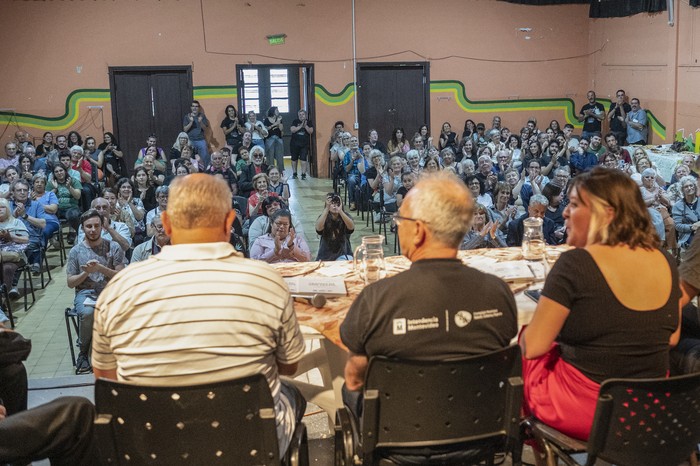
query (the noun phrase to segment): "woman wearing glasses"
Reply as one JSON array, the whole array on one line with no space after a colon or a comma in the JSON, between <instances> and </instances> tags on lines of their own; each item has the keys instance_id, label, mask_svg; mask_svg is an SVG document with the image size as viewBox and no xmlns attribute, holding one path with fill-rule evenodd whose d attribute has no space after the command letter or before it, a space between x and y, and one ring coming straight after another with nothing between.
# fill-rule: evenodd
<instances>
[{"instance_id":1,"label":"woman wearing glasses","mask_svg":"<svg viewBox=\"0 0 700 466\"><path fill-rule=\"evenodd\" d=\"M683 194L683 198L674 205L672 211L672 216L674 221L675 227L679 234L679 242L682 248L687 248L690 244L696 232L700 227L700 202L698 202L698 182L693 176L684 176L680 182Z\"/></svg>"},{"instance_id":2,"label":"woman wearing glasses","mask_svg":"<svg viewBox=\"0 0 700 466\"><path fill-rule=\"evenodd\" d=\"M303 237L297 235L292 223L292 218L291 213L287 210L278 210L271 217L268 233L257 238L251 248L249 256L253 259L262 260L269 263L286 262L303 262L310 261L311 257L310 249Z\"/></svg>"}]
</instances>

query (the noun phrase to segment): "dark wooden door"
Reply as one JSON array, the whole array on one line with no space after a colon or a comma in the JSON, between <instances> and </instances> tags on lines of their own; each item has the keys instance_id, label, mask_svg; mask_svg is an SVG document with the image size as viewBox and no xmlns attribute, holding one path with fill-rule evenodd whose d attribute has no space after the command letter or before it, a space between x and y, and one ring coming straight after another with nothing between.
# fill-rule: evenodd
<instances>
[{"instance_id":1,"label":"dark wooden door","mask_svg":"<svg viewBox=\"0 0 700 466\"><path fill-rule=\"evenodd\" d=\"M114 133L124 154L127 167L131 173L139 150L145 146L147 138L153 134L158 138L158 147L162 147L167 155L178 134L182 129L182 117L188 112L192 98L191 71L190 67L175 67L171 68L153 67L127 67L123 68L110 68L110 78L113 124Z\"/></svg>"},{"instance_id":2,"label":"dark wooden door","mask_svg":"<svg viewBox=\"0 0 700 466\"><path fill-rule=\"evenodd\" d=\"M369 130L373 128L378 131L380 140L385 143L389 140L395 127L402 127L408 139L424 124L429 124L429 76L428 63L386 64L378 64L367 63L358 65L358 105L359 135L361 141L366 140Z\"/></svg>"}]
</instances>

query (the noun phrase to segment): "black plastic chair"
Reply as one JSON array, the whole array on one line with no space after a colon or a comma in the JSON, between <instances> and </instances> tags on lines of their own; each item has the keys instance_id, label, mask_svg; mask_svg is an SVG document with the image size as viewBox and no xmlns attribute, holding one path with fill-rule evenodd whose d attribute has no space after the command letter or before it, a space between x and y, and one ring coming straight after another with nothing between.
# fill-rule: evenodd
<instances>
[{"instance_id":1,"label":"black plastic chair","mask_svg":"<svg viewBox=\"0 0 700 466\"><path fill-rule=\"evenodd\" d=\"M245 378L202 385L175 387L151 387L126 384L99 378L95 386L95 401L98 414L95 421L95 432L103 464L120 465L174 465L178 464L197 465L279 465L281 461L278 449L274 404L267 381L261 373ZM294 465L308 465L308 448L305 426L299 422L283 464Z\"/></svg>"},{"instance_id":2,"label":"black plastic chair","mask_svg":"<svg viewBox=\"0 0 700 466\"><path fill-rule=\"evenodd\" d=\"M78 315L75 308L70 307L66 307L64 313L65 323L67 331L68 342L73 366L76 367L76 361L75 348L77 345L77 339L79 336L79 330ZM76 336L76 340L74 340L71 325L74 330Z\"/></svg>"},{"instance_id":3,"label":"black plastic chair","mask_svg":"<svg viewBox=\"0 0 700 466\"><path fill-rule=\"evenodd\" d=\"M511 452L513 465L521 465L520 410L522 396L521 359L519 346L512 346L492 353L451 361L407 361L374 356L370 361L365 382L364 393L361 446L357 445L357 421L346 406L337 411L335 465L349 466L360 462L364 465L394 465L391 457L397 454L416 454L420 449L437 448L455 454L449 460L423 464L477 464L482 461L492 465L495 453ZM464 453L478 449L478 455L459 457L460 452Z\"/></svg>"},{"instance_id":4,"label":"black plastic chair","mask_svg":"<svg viewBox=\"0 0 700 466\"><path fill-rule=\"evenodd\" d=\"M697 447L700 442L700 373L675 377L656 379L609 379L601 385L592 428L588 443L573 439L531 417L525 423L535 438L544 446L548 465L556 465L559 458L567 465L592 465L599 459L620 466L662 466L677 465L690 458L692 465ZM585 456L582 463L577 462L572 456L581 453Z\"/></svg>"},{"instance_id":5,"label":"black plastic chair","mask_svg":"<svg viewBox=\"0 0 700 466\"><path fill-rule=\"evenodd\" d=\"M10 321L11 327L13 330L15 327L15 321L14 319L11 300L9 296L9 290L4 284L4 272L3 261L0 255L0 305L7 315Z\"/></svg>"}]
</instances>

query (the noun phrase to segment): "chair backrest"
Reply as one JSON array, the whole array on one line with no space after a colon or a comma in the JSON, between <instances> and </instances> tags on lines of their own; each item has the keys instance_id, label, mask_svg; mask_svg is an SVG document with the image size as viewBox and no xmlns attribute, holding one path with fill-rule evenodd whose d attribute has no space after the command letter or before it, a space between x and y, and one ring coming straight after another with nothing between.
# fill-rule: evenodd
<instances>
[{"instance_id":1,"label":"chair backrest","mask_svg":"<svg viewBox=\"0 0 700 466\"><path fill-rule=\"evenodd\" d=\"M594 461L596 457L617 465L629 465L662 466L679 464L690 456L700 442L700 373L662 379L609 379L601 385L593 426L588 444L589 461Z\"/></svg>"},{"instance_id":2,"label":"chair backrest","mask_svg":"<svg viewBox=\"0 0 700 466\"><path fill-rule=\"evenodd\" d=\"M95 400L98 414L95 423L97 438L104 464L123 465L172 465L176 464L239 465L280 465L274 406L268 383L262 373L250 377L204 385L180 387L150 387L125 384L103 379L97 381L95 387Z\"/></svg>"},{"instance_id":3,"label":"chair backrest","mask_svg":"<svg viewBox=\"0 0 700 466\"><path fill-rule=\"evenodd\" d=\"M370 361L365 384L363 418L363 450L438 446L495 439L517 441L522 389L520 347L513 346L492 353L450 361L408 361L374 356Z\"/></svg>"}]
</instances>

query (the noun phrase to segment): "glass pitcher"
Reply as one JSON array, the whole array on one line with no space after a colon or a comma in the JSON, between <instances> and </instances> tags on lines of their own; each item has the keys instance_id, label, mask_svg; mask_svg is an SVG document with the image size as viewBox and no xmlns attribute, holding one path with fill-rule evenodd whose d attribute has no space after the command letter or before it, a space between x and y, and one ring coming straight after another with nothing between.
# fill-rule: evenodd
<instances>
[{"instance_id":1,"label":"glass pitcher","mask_svg":"<svg viewBox=\"0 0 700 466\"><path fill-rule=\"evenodd\" d=\"M545 243L543 231L543 221L541 218L533 217L529 217L523 221L522 255L524 259L535 261L544 259L545 249Z\"/></svg>"},{"instance_id":2,"label":"glass pitcher","mask_svg":"<svg viewBox=\"0 0 700 466\"><path fill-rule=\"evenodd\" d=\"M386 273L386 268L383 249L384 235L371 235L362 237L362 244L358 246L355 250L353 262L355 270L359 270L360 275L366 285L377 281L385 277Z\"/></svg>"}]
</instances>

